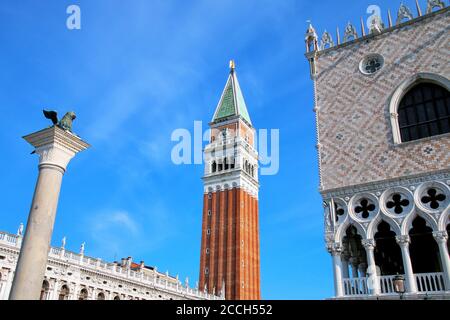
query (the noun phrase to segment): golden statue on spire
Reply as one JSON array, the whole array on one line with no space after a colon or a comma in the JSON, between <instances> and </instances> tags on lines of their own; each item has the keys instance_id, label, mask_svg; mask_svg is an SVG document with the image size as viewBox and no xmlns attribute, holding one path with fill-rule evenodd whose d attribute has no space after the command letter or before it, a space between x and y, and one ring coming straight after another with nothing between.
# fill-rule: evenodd
<instances>
[{"instance_id":1,"label":"golden statue on spire","mask_svg":"<svg viewBox=\"0 0 450 320\"><path fill-rule=\"evenodd\" d=\"M231 72L232 71L236 70L235 69L235 61L234 60L230 60L229 64Z\"/></svg>"}]
</instances>

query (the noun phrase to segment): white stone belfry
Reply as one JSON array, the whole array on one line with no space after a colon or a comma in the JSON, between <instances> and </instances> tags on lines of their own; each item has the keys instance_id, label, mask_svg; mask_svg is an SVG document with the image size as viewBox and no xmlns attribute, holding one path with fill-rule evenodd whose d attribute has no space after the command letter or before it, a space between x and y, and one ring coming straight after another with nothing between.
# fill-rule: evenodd
<instances>
[{"instance_id":1,"label":"white stone belfry","mask_svg":"<svg viewBox=\"0 0 450 320\"><path fill-rule=\"evenodd\" d=\"M23 138L36 148L35 152L39 155L39 173L21 249L10 295L10 300L35 300L39 299L46 267L59 196L62 179L69 161L79 152L86 149L90 146L77 136L56 126L48 128L28 135Z\"/></svg>"}]
</instances>

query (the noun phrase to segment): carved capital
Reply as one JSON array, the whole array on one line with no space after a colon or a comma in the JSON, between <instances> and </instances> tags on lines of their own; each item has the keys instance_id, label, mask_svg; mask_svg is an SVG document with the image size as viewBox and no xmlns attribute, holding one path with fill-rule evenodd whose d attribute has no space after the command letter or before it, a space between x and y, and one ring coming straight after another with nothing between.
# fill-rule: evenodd
<instances>
[{"instance_id":1,"label":"carved capital","mask_svg":"<svg viewBox=\"0 0 450 320\"><path fill-rule=\"evenodd\" d=\"M401 236L396 236L396 240L399 245L402 246L408 246L410 242L410 238L409 235L399 235Z\"/></svg>"},{"instance_id":2,"label":"carved capital","mask_svg":"<svg viewBox=\"0 0 450 320\"><path fill-rule=\"evenodd\" d=\"M448 234L447 231L434 231L433 234L433 236L437 242L443 242L443 243L447 242L448 238Z\"/></svg>"},{"instance_id":3,"label":"carved capital","mask_svg":"<svg viewBox=\"0 0 450 320\"><path fill-rule=\"evenodd\" d=\"M343 248L341 244L336 242L327 242L327 250L330 254L335 255L339 255L343 252Z\"/></svg>"},{"instance_id":4,"label":"carved capital","mask_svg":"<svg viewBox=\"0 0 450 320\"><path fill-rule=\"evenodd\" d=\"M376 245L376 243L374 239L363 239L362 242L363 247L367 250L374 250L374 249Z\"/></svg>"}]
</instances>

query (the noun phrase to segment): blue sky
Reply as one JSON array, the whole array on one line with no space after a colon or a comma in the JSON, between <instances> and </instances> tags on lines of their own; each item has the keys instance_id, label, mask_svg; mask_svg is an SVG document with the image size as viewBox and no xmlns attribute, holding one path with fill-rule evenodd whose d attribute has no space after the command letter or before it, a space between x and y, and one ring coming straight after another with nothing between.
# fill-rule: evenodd
<instances>
[{"instance_id":1,"label":"blue sky","mask_svg":"<svg viewBox=\"0 0 450 320\"><path fill-rule=\"evenodd\" d=\"M26 222L37 175L37 155L30 155L32 148L20 137L48 126L40 111L44 108L59 110L60 114L73 109L78 114L73 130L93 146L71 162L64 178L52 243L59 246L62 237L67 235L67 249L77 251L82 242L86 241L86 254L110 261L129 256L184 279L188 276L192 285L198 278L202 205L202 165L173 165L170 158L172 130L179 128L193 130L194 120L202 120L206 129L222 92L228 73L228 60L236 59L238 76L253 124L258 128L280 129L280 171L276 176L261 176L260 203L261 272L262 297L266 299L323 299L333 295L333 278L330 258L324 247L321 199L319 195L312 88L307 61L304 57L304 34L308 19L312 20L319 34L326 29L333 32L338 25L342 31L349 20L359 27L359 16L367 20L366 8L372 4L380 5L384 16L389 6L394 16L401 1L352 1L248 0L244 1L98 0L71 1L57 0L2 0L0 6L0 144L2 152L0 159L0 230L15 232L20 222ZM80 5L82 15L82 29L71 31L66 28L66 8L72 4ZM414 10L414 0L403 1Z\"/></svg>"}]
</instances>

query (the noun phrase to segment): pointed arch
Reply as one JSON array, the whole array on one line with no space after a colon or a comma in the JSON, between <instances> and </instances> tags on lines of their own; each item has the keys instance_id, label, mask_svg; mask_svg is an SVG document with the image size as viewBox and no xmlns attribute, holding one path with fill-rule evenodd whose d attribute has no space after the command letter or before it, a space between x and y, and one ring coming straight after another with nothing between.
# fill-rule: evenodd
<instances>
[{"instance_id":1,"label":"pointed arch","mask_svg":"<svg viewBox=\"0 0 450 320\"><path fill-rule=\"evenodd\" d=\"M351 226L355 227L358 233L362 238L363 239L367 239L367 235L366 231L362 225L360 223L353 220L347 218L338 228L335 235L335 242L337 242L341 244L343 239L346 234L347 229Z\"/></svg>"},{"instance_id":2,"label":"pointed arch","mask_svg":"<svg viewBox=\"0 0 450 320\"><path fill-rule=\"evenodd\" d=\"M377 231L379 224L384 221L390 225L392 231L398 236L402 234L401 228L399 224L392 218L384 214L380 214L382 215L377 215L370 223L367 229L367 238L372 240L377 232Z\"/></svg>"},{"instance_id":3,"label":"pointed arch","mask_svg":"<svg viewBox=\"0 0 450 320\"><path fill-rule=\"evenodd\" d=\"M411 230L414 219L418 216L419 216L424 219L429 227L434 231L438 231L438 227L437 223L434 218L430 215L419 210L415 210L415 211L407 216L402 223L401 230L401 235L408 235L410 230Z\"/></svg>"},{"instance_id":4,"label":"pointed arch","mask_svg":"<svg viewBox=\"0 0 450 320\"><path fill-rule=\"evenodd\" d=\"M415 86L422 83L431 83L442 87L450 91L450 80L443 76L438 74L430 73L418 73L413 76L409 78L404 81L398 86L390 97L387 104L390 117L394 144L398 144L402 143L399 121L398 108L403 97Z\"/></svg>"}]
</instances>

